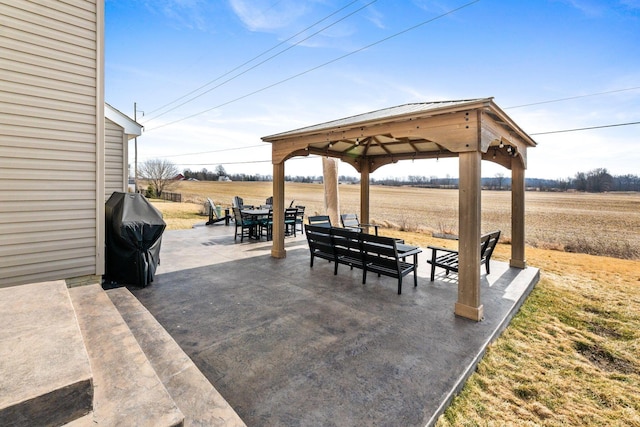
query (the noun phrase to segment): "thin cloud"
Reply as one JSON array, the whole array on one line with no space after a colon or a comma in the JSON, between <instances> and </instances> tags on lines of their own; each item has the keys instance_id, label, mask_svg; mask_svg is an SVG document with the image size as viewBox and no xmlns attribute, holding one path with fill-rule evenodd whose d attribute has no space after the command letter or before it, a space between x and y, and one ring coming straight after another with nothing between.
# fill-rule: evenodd
<instances>
[{"instance_id":1,"label":"thin cloud","mask_svg":"<svg viewBox=\"0 0 640 427\"><path fill-rule=\"evenodd\" d=\"M274 2L273 0L260 0L256 1L242 0L230 0L230 5L233 11L245 26L251 31L256 31L271 32L289 27L306 14L309 8L306 2L302 2L294 0L282 0Z\"/></svg>"},{"instance_id":2,"label":"thin cloud","mask_svg":"<svg viewBox=\"0 0 640 427\"><path fill-rule=\"evenodd\" d=\"M593 1L587 0L563 0L563 3L567 4L582 12L585 15L589 17L598 17L602 15L605 10L602 4Z\"/></svg>"},{"instance_id":3,"label":"thin cloud","mask_svg":"<svg viewBox=\"0 0 640 427\"><path fill-rule=\"evenodd\" d=\"M210 11L211 5L204 0L156 0L152 1L145 1L145 7L154 14L161 14L171 22L177 28L183 28L192 29L203 31L207 31L209 26L207 16Z\"/></svg>"},{"instance_id":4,"label":"thin cloud","mask_svg":"<svg viewBox=\"0 0 640 427\"><path fill-rule=\"evenodd\" d=\"M301 2L294 0L261 0L254 2L247 0L230 0L230 5L233 12L247 29L253 32L262 32L275 34L282 39L288 38L293 34L299 33L321 17L325 16L335 11L336 5L330 2L322 1L313 1ZM338 48L342 50L348 50L354 47L350 44L352 36L358 32L358 25L354 24L353 19L365 12L358 12L352 17L348 16L349 11L362 5L355 5L325 22L315 25L289 42L297 43L301 46L313 48ZM367 20L373 22L376 27L380 25L380 16L367 7ZM314 33L345 14L347 19L342 22L338 22L331 25L317 34ZM306 40L299 41L310 35L314 35Z\"/></svg>"},{"instance_id":5,"label":"thin cloud","mask_svg":"<svg viewBox=\"0 0 640 427\"><path fill-rule=\"evenodd\" d=\"M454 8L455 6L444 4L442 2L430 0L414 0L414 4L419 8L425 11L437 14L440 14L448 11Z\"/></svg>"},{"instance_id":6,"label":"thin cloud","mask_svg":"<svg viewBox=\"0 0 640 427\"><path fill-rule=\"evenodd\" d=\"M387 27L384 22L384 16L378 9L373 6L369 8L366 19L367 19L375 26L380 29L386 29Z\"/></svg>"}]
</instances>

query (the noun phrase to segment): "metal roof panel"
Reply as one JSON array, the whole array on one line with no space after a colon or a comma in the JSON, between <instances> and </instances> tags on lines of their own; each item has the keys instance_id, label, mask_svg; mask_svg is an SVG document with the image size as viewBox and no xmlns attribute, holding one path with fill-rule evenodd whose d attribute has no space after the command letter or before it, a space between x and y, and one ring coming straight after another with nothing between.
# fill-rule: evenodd
<instances>
[{"instance_id":1,"label":"metal roof panel","mask_svg":"<svg viewBox=\"0 0 640 427\"><path fill-rule=\"evenodd\" d=\"M491 100L493 98L479 98L475 99L446 101L438 101L418 103L410 103L378 110L335 120L302 128L264 137L262 139L266 141L303 133L312 133L330 129L335 130L341 128L345 128L362 123L368 123L383 120L387 121L394 118L398 118L415 115L420 113L433 112L443 109L477 103Z\"/></svg>"}]
</instances>

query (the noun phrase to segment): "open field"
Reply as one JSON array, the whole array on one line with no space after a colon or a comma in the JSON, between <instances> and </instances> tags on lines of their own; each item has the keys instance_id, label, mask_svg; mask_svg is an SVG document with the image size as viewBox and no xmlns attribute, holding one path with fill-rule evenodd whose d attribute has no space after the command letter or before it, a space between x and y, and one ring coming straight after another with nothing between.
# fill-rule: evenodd
<instances>
[{"instance_id":1,"label":"open field","mask_svg":"<svg viewBox=\"0 0 640 427\"><path fill-rule=\"evenodd\" d=\"M526 192L526 244L535 247L609 256L628 259L640 259L640 193L607 193L603 194ZM370 221L396 229L423 232L430 235L434 232L445 232L457 234L458 204L458 190L425 189L424 188L371 186ZM233 196L240 195L247 204L258 205L264 203L266 198L272 194L272 184L268 182L207 182L181 181L172 191L183 193L183 200L192 201L200 205L208 197L224 207L230 206ZM510 191L482 191L482 222L483 232L501 229L504 243L510 241ZM285 183L285 199L287 203L295 199L295 204L305 206L307 215L324 214L324 197L323 186L318 184ZM340 185L340 211L345 212L359 212L359 185Z\"/></svg>"},{"instance_id":2,"label":"open field","mask_svg":"<svg viewBox=\"0 0 640 427\"><path fill-rule=\"evenodd\" d=\"M640 196L636 194L551 194L527 193L527 229L530 246L526 249L527 262L541 270L541 280L504 333L489 348L484 358L459 395L438 422L438 426L640 426L640 261L557 251L569 242L605 236L630 243L638 258L639 208ZM430 244L453 247L457 242L432 238L428 230L441 231L455 223L457 203L456 191L372 187L372 215L378 222L397 221L398 229L384 229L384 235L403 237L408 243L424 247ZM271 191L271 183L197 183L183 182L178 190L198 203L153 202L161 209L172 228L183 228L204 220L196 214L205 195L226 206L237 193L248 203L260 204ZM509 233L509 193L484 192L483 196L484 228L500 228ZM322 185L286 184L286 197L306 206L311 213L322 211ZM357 212L358 186L343 186L341 190L342 210ZM506 261L510 255L509 244L499 244L494 258ZM436 212L443 216L430 221L417 221L421 218L433 218ZM406 229L419 228L421 232L400 230L401 225ZM393 207L388 212L382 206Z\"/></svg>"}]
</instances>

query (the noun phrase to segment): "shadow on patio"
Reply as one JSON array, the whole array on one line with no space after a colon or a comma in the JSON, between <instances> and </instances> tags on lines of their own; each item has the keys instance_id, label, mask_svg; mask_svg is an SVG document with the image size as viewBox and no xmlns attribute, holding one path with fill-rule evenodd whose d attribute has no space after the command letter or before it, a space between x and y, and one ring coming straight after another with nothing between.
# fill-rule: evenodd
<instances>
[{"instance_id":1,"label":"shadow on patio","mask_svg":"<svg viewBox=\"0 0 640 427\"><path fill-rule=\"evenodd\" d=\"M147 288L129 288L173 337L215 387L248 425L391 425L418 426L433 423L475 367L486 347L506 326L538 279L538 269L510 269L506 263L492 261L491 276L482 275L482 299L486 318L480 323L457 317L453 313L457 290L455 275L445 278L441 273L433 283L428 280L427 250L421 254L418 287L411 286L412 278L407 276L402 295L396 295L397 280L370 274L366 285L361 285L361 271L340 265L337 277L333 275L333 264L318 259L311 269L305 236L286 239L287 258L278 260L270 256L271 244L266 242L233 243L233 228L221 225L168 232L163 235L161 261L155 281Z\"/></svg>"}]
</instances>

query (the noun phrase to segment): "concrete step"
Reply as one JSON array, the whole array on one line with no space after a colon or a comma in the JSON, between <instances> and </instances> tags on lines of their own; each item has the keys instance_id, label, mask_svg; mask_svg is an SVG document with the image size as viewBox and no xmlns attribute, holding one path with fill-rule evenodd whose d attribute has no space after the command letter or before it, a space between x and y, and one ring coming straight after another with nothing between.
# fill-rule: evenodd
<instances>
[{"instance_id":1,"label":"concrete step","mask_svg":"<svg viewBox=\"0 0 640 427\"><path fill-rule=\"evenodd\" d=\"M175 341L139 301L125 288L117 288L105 291L126 322L154 369L178 407L185 416L184 426L246 426L242 420L228 403L218 392Z\"/></svg>"},{"instance_id":2,"label":"concrete step","mask_svg":"<svg viewBox=\"0 0 640 427\"><path fill-rule=\"evenodd\" d=\"M184 417L162 383L127 325L107 295L99 284L95 284L68 289L84 340L93 374L94 392L94 405L92 414L69 424L75 427L87 425L98 426L182 426Z\"/></svg>"},{"instance_id":3,"label":"concrete step","mask_svg":"<svg viewBox=\"0 0 640 427\"><path fill-rule=\"evenodd\" d=\"M60 425L89 413L92 407L93 394L92 375L89 359L64 280L31 284L0 289L0 426L37 426Z\"/></svg>"}]
</instances>

